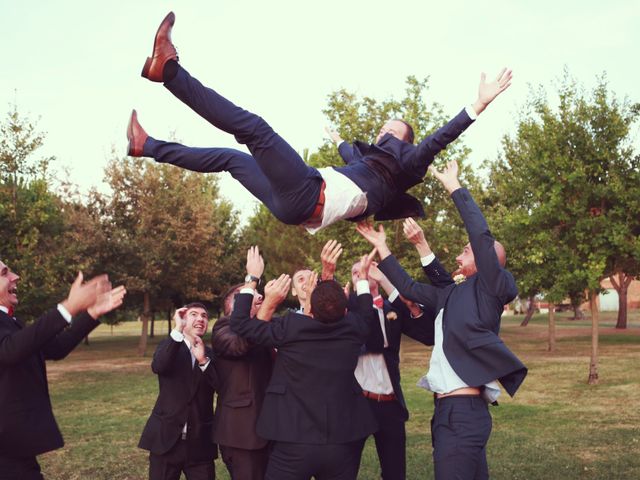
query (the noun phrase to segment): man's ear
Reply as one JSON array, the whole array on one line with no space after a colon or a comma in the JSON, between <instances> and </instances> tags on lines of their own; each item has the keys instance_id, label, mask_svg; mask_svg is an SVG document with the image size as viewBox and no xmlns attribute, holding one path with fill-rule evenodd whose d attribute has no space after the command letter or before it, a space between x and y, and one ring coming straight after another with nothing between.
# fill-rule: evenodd
<instances>
[{"instance_id":1,"label":"man's ear","mask_svg":"<svg viewBox=\"0 0 640 480\"><path fill-rule=\"evenodd\" d=\"M292 296L296 297L297 296L297 292L295 288L295 287L292 286L291 288L291 292Z\"/></svg>"}]
</instances>

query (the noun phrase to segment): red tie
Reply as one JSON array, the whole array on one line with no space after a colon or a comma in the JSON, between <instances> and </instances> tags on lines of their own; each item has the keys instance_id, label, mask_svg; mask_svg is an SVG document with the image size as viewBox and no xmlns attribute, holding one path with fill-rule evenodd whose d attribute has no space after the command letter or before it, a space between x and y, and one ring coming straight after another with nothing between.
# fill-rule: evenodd
<instances>
[{"instance_id":1,"label":"red tie","mask_svg":"<svg viewBox=\"0 0 640 480\"><path fill-rule=\"evenodd\" d=\"M379 295L373 299L373 302L374 306L380 309L384 308L383 307L383 302L384 304L383 298Z\"/></svg>"},{"instance_id":2,"label":"red tie","mask_svg":"<svg viewBox=\"0 0 640 480\"><path fill-rule=\"evenodd\" d=\"M13 306L9 306L8 308L8 312L7 312L10 317L13 317L14 315L14 308Z\"/></svg>"}]
</instances>

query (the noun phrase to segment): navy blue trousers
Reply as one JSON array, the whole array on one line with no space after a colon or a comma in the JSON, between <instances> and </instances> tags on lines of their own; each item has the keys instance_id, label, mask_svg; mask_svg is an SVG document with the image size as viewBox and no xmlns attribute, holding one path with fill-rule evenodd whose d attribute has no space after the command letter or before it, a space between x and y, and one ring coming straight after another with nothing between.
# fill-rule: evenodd
<instances>
[{"instance_id":1,"label":"navy blue trousers","mask_svg":"<svg viewBox=\"0 0 640 480\"><path fill-rule=\"evenodd\" d=\"M238 142L247 146L252 155L231 148L192 148L177 143L160 141L149 137L144 146L143 154L164 163L168 163L197 172L216 172L227 171L258 199L283 223L298 225L311 218L318 200L323 178L316 169L308 166L296 151L285 141L260 117L237 106L211 89L204 86L180 66L177 75L170 81L165 83L165 87L184 103L214 126L235 136Z\"/></svg>"},{"instance_id":2,"label":"navy blue trousers","mask_svg":"<svg viewBox=\"0 0 640 480\"><path fill-rule=\"evenodd\" d=\"M380 464L381 476L382 480L405 480L406 476L406 447L405 412L399 401L381 402L369 398L368 400L379 426L378 430L374 434L375 444Z\"/></svg>"},{"instance_id":3,"label":"navy blue trousers","mask_svg":"<svg viewBox=\"0 0 640 480\"><path fill-rule=\"evenodd\" d=\"M308 444L281 442L274 442L266 472L265 480L310 480L312 476L316 480L357 480L362 451L365 443L365 438L357 441L341 444Z\"/></svg>"},{"instance_id":4,"label":"navy blue trousers","mask_svg":"<svg viewBox=\"0 0 640 480\"><path fill-rule=\"evenodd\" d=\"M486 454L486 447L492 428L492 420L485 400L478 396L453 396L435 400L435 408L431 423L435 480L484 480L489 478Z\"/></svg>"}]
</instances>

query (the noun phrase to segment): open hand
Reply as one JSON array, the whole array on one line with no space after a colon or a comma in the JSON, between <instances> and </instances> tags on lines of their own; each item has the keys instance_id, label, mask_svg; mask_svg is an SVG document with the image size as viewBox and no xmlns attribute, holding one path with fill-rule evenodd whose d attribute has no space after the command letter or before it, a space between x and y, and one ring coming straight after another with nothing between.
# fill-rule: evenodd
<instances>
[{"instance_id":1,"label":"open hand","mask_svg":"<svg viewBox=\"0 0 640 480\"><path fill-rule=\"evenodd\" d=\"M478 90L478 97L473 106L477 114L480 114L498 95L504 91L511 85L512 75L512 70L505 68L503 68L496 78L496 79L490 82L486 82L486 73L481 73L481 78Z\"/></svg>"},{"instance_id":2,"label":"open hand","mask_svg":"<svg viewBox=\"0 0 640 480\"><path fill-rule=\"evenodd\" d=\"M322 271L321 276L321 280L328 280L333 279L336 269L338 259L343 251L342 245L335 240L331 239L324 246L321 253Z\"/></svg>"},{"instance_id":3,"label":"open hand","mask_svg":"<svg viewBox=\"0 0 640 480\"><path fill-rule=\"evenodd\" d=\"M124 286L119 286L114 289L110 289L99 294L96 299L95 303L86 310L92 318L96 319L105 314L117 308L122 305L126 290Z\"/></svg>"},{"instance_id":4,"label":"open hand","mask_svg":"<svg viewBox=\"0 0 640 480\"><path fill-rule=\"evenodd\" d=\"M305 286L307 295L303 305L303 310L305 315L312 315L311 304L311 298L314 290L317 285L318 279L318 274L314 271L308 276L307 282Z\"/></svg>"},{"instance_id":5,"label":"open hand","mask_svg":"<svg viewBox=\"0 0 640 480\"><path fill-rule=\"evenodd\" d=\"M248 249L247 254L247 259L246 268L247 274L254 276L258 278L262 277L264 270L264 260L260 254L258 246L253 246Z\"/></svg>"},{"instance_id":6,"label":"open hand","mask_svg":"<svg viewBox=\"0 0 640 480\"><path fill-rule=\"evenodd\" d=\"M441 171L437 170L433 165L429 167L429 171L440 181L448 192L451 193L461 187L458 178L458 172L459 170L457 162L455 160L451 160L446 164L445 168Z\"/></svg>"},{"instance_id":7,"label":"open hand","mask_svg":"<svg viewBox=\"0 0 640 480\"><path fill-rule=\"evenodd\" d=\"M86 282L82 282L84 278L82 272L79 272L71 287L67 298L61 303L71 315L72 317L85 310L95 304L99 296L111 290L111 285L106 274L100 275Z\"/></svg>"},{"instance_id":8,"label":"open hand","mask_svg":"<svg viewBox=\"0 0 640 480\"><path fill-rule=\"evenodd\" d=\"M276 307L282 303L286 298L290 289L291 281L290 275L283 274L276 279L269 280L265 286L264 293L265 291L265 297L263 303L269 303Z\"/></svg>"},{"instance_id":9,"label":"open hand","mask_svg":"<svg viewBox=\"0 0 640 480\"><path fill-rule=\"evenodd\" d=\"M173 318L176 330L182 333L183 332L187 322L186 316L187 308L185 307L181 307L175 311Z\"/></svg>"}]
</instances>

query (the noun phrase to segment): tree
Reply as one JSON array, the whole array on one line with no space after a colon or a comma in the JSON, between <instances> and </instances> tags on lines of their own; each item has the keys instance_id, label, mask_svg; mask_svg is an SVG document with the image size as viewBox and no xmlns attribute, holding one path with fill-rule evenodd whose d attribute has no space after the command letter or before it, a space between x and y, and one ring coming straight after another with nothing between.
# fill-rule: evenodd
<instances>
[{"instance_id":1,"label":"tree","mask_svg":"<svg viewBox=\"0 0 640 480\"><path fill-rule=\"evenodd\" d=\"M216 300L230 275L229 268L236 274L241 268L239 257L233 254L236 240L237 216L228 203L220 198L216 179L212 176L193 173L167 165L153 163L142 159L127 158L112 160L106 170L106 179L113 192L103 205L103 229L105 241L104 262L117 280L124 282L138 304L142 304L142 331L139 349L140 355L145 353L148 323L152 315L153 304L161 298L174 297L182 301L189 299L212 302Z\"/></svg>"},{"instance_id":2,"label":"tree","mask_svg":"<svg viewBox=\"0 0 640 480\"><path fill-rule=\"evenodd\" d=\"M633 254L634 248L622 249L620 245L637 246L638 238L637 220L638 214L637 205L620 191L630 189L629 195L638 195L638 185L623 180L621 171L631 178L634 167L629 131L639 109L625 101L621 102L609 92L604 75L598 79L596 86L588 95L566 70L558 86L558 106L554 108L550 105L542 88L532 91L520 119L515 137L504 136L502 156L490 164L491 176L489 200L495 205L502 204L503 231L518 254L511 261L519 283L525 281L526 289L543 291L546 297L556 302L570 295L575 302L586 290L592 307L592 355L588 383L596 383L598 378L598 314L596 303L601 281L621 259ZM636 222L631 222L622 213L631 211L636 217Z\"/></svg>"},{"instance_id":3,"label":"tree","mask_svg":"<svg viewBox=\"0 0 640 480\"><path fill-rule=\"evenodd\" d=\"M76 266L63 260L57 253L62 244L61 235L64 230L64 219L60 211L60 200L51 189L48 167L54 157L35 157L37 150L43 145L45 137L28 118L21 116L15 104L0 127L0 225L5 239L0 252L6 262L21 276L20 313L23 318L30 319L41 315L43 306L51 305L60 300L74 277L72 270Z\"/></svg>"}]
</instances>

